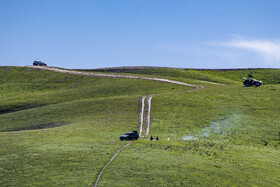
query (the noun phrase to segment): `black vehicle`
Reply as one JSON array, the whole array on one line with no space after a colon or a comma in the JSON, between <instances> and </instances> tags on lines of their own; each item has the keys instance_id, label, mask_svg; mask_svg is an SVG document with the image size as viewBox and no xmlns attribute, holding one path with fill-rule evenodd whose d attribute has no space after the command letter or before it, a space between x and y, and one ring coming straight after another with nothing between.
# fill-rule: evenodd
<instances>
[{"instance_id":1,"label":"black vehicle","mask_svg":"<svg viewBox=\"0 0 280 187\"><path fill-rule=\"evenodd\" d=\"M138 131L131 131L133 132L128 132L121 136L120 135L120 140L132 140L133 139L138 140L139 136Z\"/></svg>"},{"instance_id":2,"label":"black vehicle","mask_svg":"<svg viewBox=\"0 0 280 187\"><path fill-rule=\"evenodd\" d=\"M34 61L33 64L35 66L47 66L47 64L41 61Z\"/></svg>"},{"instance_id":3,"label":"black vehicle","mask_svg":"<svg viewBox=\"0 0 280 187\"><path fill-rule=\"evenodd\" d=\"M245 81L242 83L245 84L243 85L247 87L252 86L256 86L257 87L262 85L263 84L262 81L260 81L253 79L246 79L245 77L241 78Z\"/></svg>"}]
</instances>

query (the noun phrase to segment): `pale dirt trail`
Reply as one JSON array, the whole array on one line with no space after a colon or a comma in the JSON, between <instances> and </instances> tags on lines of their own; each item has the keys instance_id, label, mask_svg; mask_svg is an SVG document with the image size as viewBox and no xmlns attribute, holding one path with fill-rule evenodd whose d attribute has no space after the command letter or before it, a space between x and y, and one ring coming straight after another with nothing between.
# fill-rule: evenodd
<instances>
[{"instance_id":1,"label":"pale dirt trail","mask_svg":"<svg viewBox=\"0 0 280 187\"><path fill-rule=\"evenodd\" d=\"M153 96L148 96L150 97L144 96L142 97L141 98L141 108L139 116L140 125L139 128L139 136L140 138L144 138L149 136L150 126L150 121L151 105L151 101ZM110 164L120 151L122 149L128 146L133 142L131 140L130 142L118 150L117 152L112 158L105 166L101 171L97 179L93 184L94 187L97 187L97 185L106 167ZM145 115L145 119L146 131L145 135L142 135L143 131L144 113ZM188 91L192 91L194 90L203 88L203 86L196 86L196 87ZM145 101L146 99L147 107L147 108L145 106ZM145 108L146 108L146 112L145 113Z\"/></svg>"},{"instance_id":2,"label":"pale dirt trail","mask_svg":"<svg viewBox=\"0 0 280 187\"><path fill-rule=\"evenodd\" d=\"M159 78L155 78L136 76L121 75L109 74L89 73L83 72L64 70L60 69L51 67L33 66L25 66L25 67L38 69L42 69L55 72L72 74L77 75L78 75L101 77L121 78L136 79L149 80L163 82L180 85L192 87L195 87L192 89L188 91L192 91L198 89L204 88L203 86L195 85L182 82L165 79ZM141 110L139 116L140 120L139 135L141 137L147 137L149 134L150 124L150 120L151 104L152 96L146 97L148 96L143 96L141 99ZM104 171L107 167L115 158L121 150L128 146L133 142L131 140L130 142L119 149L117 151L110 160L102 169L99 174L96 180L93 184L92 187L97 187L99 181ZM145 117L146 131L145 136L141 134L143 133L143 127L144 115L145 113ZM145 99L147 103L147 109L145 106ZM146 114L145 111L145 107L146 109Z\"/></svg>"},{"instance_id":3,"label":"pale dirt trail","mask_svg":"<svg viewBox=\"0 0 280 187\"><path fill-rule=\"evenodd\" d=\"M139 113L139 121L140 125L139 130L139 137L142 138L147 137L149 135L150 123L151 104L151 102L152 96L146 97L148 96L144 96L142 97L141 98L141 111ZM144 119L145 117L145 126L146 128L145 133L146 131L145 135L141 135L143 134L143 129ZM145 104L145 102L147 104L147 108Z\"/></svg>"},{"instance_id":4,"label":"pale dirt trail","mask_svg":"<svg viewBox=\"0 0 280 187\"><path fill-rule=\"evenodd\" d=\"M146 121L146 133L145 137L147 137L149 135L150 123L150 118L151 108L151 104L152 96L151 96L147 98L147 102L148 108L147 106Z\"/></svg>"},{"instance_id":5,"label":"pale dirt trail","mask_svg":"<svg viewBox=\"0 0 280 187\"><path fill-rule=\"evenodd\" d=\"M156 81L169 83L186 86L198 88L202 88L204 86L200 86L186 83L172 80L159 78L154 78L138 76L121 75L111 74L106 74L94 73L90 73L74 71L60 69L52 67L40 66L24 66L29 68L42 69L57 72L61 73L65 73L79 75L92 76L99 77L103 77L120 78L137 79L147 80L151 80Z\"/></svg>"},{"instance_id":6,"label":"pale dirt trail","mask_svg":"<svg viewBox=\"0 0 280 187\"><path fill-rule=\"evenodd\" d=\"M103 173L106 168L114 159L122 149L128 146L133 142L131 140L129 143L119 149L118 150L110 160L102 169L99 174L96 181L94 182L92 186L95 187L97 187L97 185Z\"/></svg>"},{"instance_id":7,"label":"pale dirt trail","mask_svg":"<svg viewBox=\"0 0 280 187\"><path fill-rule=\"evenodd\" d=\"M141 109L139 118L140 120L139 119L140 123L139 132L139 137L144 137L142 136L143 124L144 112L145 102L146 96L143 96L141 99Z\"/></svg>"},{"instance_id":8,"label":"pale dirt trail","mask_svg":"<svg viewBox=\"0 0 280 187\"><path fill-rule=\"evenodd\" d=\"M149 135L150 121L151 103L152 96L146 97L147 96L143 96L142 98L141 96L141 109L139 118L140 118L139 136L141 138L147 137ZM117 150L117 151L107 164L103 167L98 176L96 180L93 184L92 186L95 187L97 187L99 181L103 173L106 168L114 159L122 149L128 146L133 142L131 140L129 143ZM146 135L144 136L142 135L143 129L144 113L145 113L146 125ZM147 107L146 114L145 111L145 99L146 101L148 106Z\"/></svg>"}]
</instances>

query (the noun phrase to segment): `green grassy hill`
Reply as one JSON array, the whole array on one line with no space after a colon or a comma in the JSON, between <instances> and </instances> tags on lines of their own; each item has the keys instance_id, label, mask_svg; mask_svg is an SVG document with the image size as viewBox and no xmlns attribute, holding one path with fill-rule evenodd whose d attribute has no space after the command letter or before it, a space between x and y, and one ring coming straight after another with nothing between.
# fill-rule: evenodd
<instances>
[{"instance_id":1,"label":"green grassy hill","mask_svg":"<svg viewBox=\"0 0 280 187\"><path fill-rule=\"evenodd\" d=\"M280 124L279 120L280 70L272 69L220 71L200 70L188 70L164 68L130 70L123 73L172 79L190 83L204 85L204 89L187 92L191 88L177 85L147 80L93 77L58 73L25 67L0 67L0 186L90 186L96 178L98 173L120 147L126 144L117 138L126 131L138 130L138 113L140 109L140 97L144 95L156 94L152 101L151 124L150 135L159 136L161 141L149 141L148 138L135 141L121 152L105 171L98 186L277 186L280 182ZM263 81L264 85L260 87L243 87L241 77L247 76L252 71L255 78Z\"/></svg>"}]
</instances>

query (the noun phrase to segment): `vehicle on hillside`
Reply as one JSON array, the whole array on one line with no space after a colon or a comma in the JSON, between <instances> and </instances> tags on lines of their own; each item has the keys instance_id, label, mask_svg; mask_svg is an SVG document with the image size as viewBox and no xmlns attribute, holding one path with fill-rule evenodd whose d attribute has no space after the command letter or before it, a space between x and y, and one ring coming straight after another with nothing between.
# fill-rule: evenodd
<instances>
[{"instance_id":1,"label":"vehicle on hillside","mask_svg":"<svg viewBox=\"0 0 280 187\"><path fill-rule=\"evenodd\" d=\"M257 87L262 85L263 84L262 81L259 81L255 79L248 79L244 77L242 79L245 81L243 83L245 87L254 86L256 86Z\"/></svg>"},{"instance_id":2,"label":"vehicle on hillside","mask_svg":"<svg viewBox=\"0 0 280 187\"><path fill-rule=\"evenodd\" d=\"M131 131L133 132L128 132L123 135L120 136L120 140L132 140L133 139L138 140L139 136L138 131Z\"/></svg>"},{"instance_id":3,"label":"vehicle on hillside","mask_svg":"<svg viewBox=\"0 0 280 187\"><path fill-rule=\"evenodd\" d=\"M35 66L47 66L47 64L41 61L34 61L33 64Z\"/></svg>"}]
</instances>

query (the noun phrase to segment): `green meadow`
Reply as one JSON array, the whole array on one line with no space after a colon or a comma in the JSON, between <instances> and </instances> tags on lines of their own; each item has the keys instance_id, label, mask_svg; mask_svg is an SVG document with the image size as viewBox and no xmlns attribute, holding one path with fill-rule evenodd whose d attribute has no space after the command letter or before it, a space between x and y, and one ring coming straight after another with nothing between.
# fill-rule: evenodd
<instances>
[{"instance_id":1,"label":"green meadow","mask_svg":"<svg viewBox=\"0 0 280 187\"><path fill-rule=\"evenodd\" d=\"M64 74L25 67L0 67L0 186L91 186L100 171L120 147L129 142L119 140L119 135L139 128L138 114L140 110L140 97L146 95L154 95L152 102L150 135L159 137L160 141L150 141L149 137L135 141L129 146L122 150L104 172L97 186L279 186L280 182L280 100L280 69L235 70L227 71L189 70L166 68L146 69L122 73L124 74L164 78L205 86L203 89L190 91L191 87L146 80L96 77ZM243 87L241 78L251 73L255 78L265 83L259 87Z\"/></svg>"}]
</instances>

